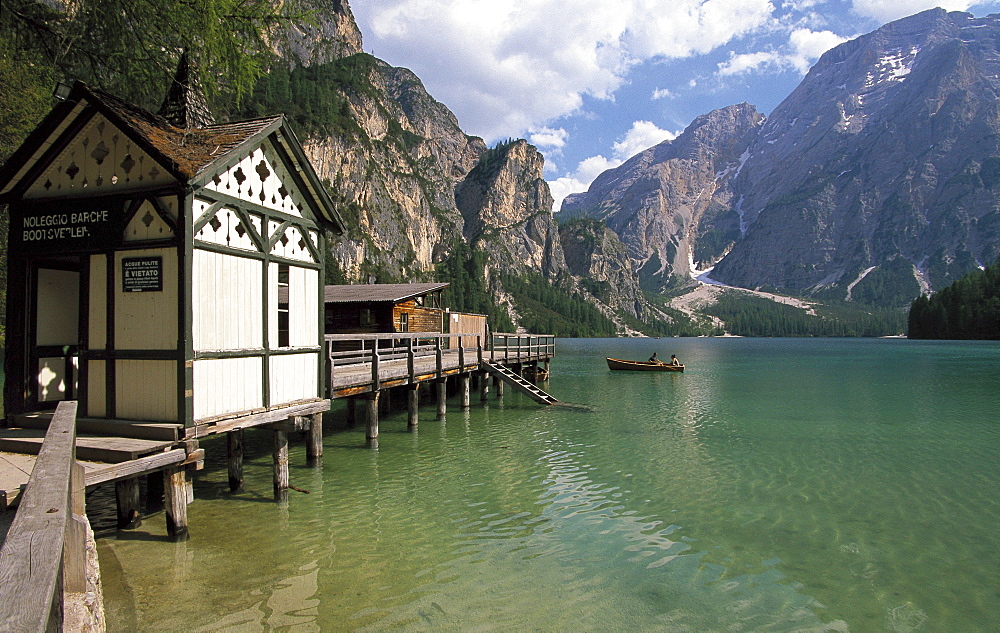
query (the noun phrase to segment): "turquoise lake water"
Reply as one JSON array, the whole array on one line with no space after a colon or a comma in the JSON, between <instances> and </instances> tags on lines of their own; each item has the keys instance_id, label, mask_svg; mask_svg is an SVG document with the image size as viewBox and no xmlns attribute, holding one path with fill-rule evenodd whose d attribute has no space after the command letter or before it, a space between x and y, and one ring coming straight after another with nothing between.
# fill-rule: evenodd
<instances>
[{"instance_id":1,"label":"turquoise lake water","mask_svg":"<svg viewBox=\"0 0 1000 633\"><path fill-rule=\"evenodd\" d=\"M559 340L547 389L560 400L590 407L542 407L508 389L504 397L462 412L452 399L445 421L436 421L431 400L422 409L419 430L407 431L405 410L382 417L378 447L366 446L363 427L345 429L339 404L326 434L321 467L307 466L301 440L291 446L291 483L310 493L291 492L287 504L272 501L269 434L250 432L245 492L227 492L224 440L206 441L208 466L196 476L188 542L167 543L162 512L131 532L113 530L113 486L91 494L89 509L97 531L110 631L719 631L988 632L1000 630L1000 347L993 343L731 338ZM603 357L644 358L676 353L689 369L682 375L609 372Z\"/></svg>"}]
</instances>

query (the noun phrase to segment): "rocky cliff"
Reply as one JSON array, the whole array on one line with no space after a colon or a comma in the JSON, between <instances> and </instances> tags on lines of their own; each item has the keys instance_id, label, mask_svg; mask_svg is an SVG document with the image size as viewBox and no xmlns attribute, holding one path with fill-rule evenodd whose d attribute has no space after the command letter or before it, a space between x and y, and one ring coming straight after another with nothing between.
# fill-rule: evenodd
<instances>
[{"instance_id":1,"label":"rocky cliff","mask_svg":"<svg viewBox=\"0 0 1000 633\"><path fill-rule=\"evenodd\" d=\"M564 202L560 214L563 219L584 217L601 220L617 234L626 247L631 266L648 290L660 291L689 279L692 265L711 265L738 234L739 221L733 209L730 182L764 118L754 107L744 103L715 111L699 117L676 139L663 142L636 155L620 166L601 174L586 193L570 195Z\"/></svg>"}]
</instances>

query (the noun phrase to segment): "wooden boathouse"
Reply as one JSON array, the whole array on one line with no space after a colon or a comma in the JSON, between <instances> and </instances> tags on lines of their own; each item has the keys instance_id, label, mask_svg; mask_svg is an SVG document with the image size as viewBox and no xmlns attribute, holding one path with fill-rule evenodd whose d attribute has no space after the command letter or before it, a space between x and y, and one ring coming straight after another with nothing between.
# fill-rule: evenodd
<instances>
[{"instance_id":1,"label":"wooden boathouse","mask_svg":"<svg viewBox=\"0 0 1000 633\"><path fill-rule=\"evenodd\" d=\"M0 200L10 208L4 404L9 428L4 432L6 447L37 443L51 411L59 401L78 400L79 459L148 464L122 470L134 476L121 479L119 494L135 497L134 472L165 470L169 496L186 495L185 468L199 461L198 437L270 424L280 445L288 428L312 428L311 455L321 452L321 419L330 404L324 393L323 287L326 234L343 233L343 222L282 115L232 123L181 127L77 81L66 99L56 106L0 171ZM167 511L172 531L183 532L186 524L182 502ZM165 465L162 452L184 449ZM87 449L84 433L101 434Z\"/></svg>"}]
</instances>

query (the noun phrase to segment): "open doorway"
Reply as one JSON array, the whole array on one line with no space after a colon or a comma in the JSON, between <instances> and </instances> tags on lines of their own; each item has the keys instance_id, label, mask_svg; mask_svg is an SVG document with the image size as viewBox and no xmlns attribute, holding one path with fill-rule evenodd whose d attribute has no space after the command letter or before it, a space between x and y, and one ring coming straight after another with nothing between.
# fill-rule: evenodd
<instances>
[{"instance_id":1,"label":"open doorway","mask_svg":"<svg viewBox=\"0 0 1000 633\"><path fill-rule=\"evenodd\" d=\"M80 308L80 269L79 258L62 258L37 264L32 268L32 317L30 321L28 358L30 375L35 377L33 381L35 404L40 408L54 408L57 402L76 398L78 387Z\"/></svg>"}]
</instances>

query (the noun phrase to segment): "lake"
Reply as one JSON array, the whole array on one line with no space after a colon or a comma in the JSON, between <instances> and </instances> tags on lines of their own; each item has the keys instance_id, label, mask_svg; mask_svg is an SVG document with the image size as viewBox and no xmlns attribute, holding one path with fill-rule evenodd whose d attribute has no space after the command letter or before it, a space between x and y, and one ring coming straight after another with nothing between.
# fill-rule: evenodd
<instances>
[{"instance_id":1,"label":"lake","mask_svg":"<svg viewBox=\"0 0 1000 633\"><path fill-rule=\"evenodd\" d=\"M513 392L462 412L453 398L445 421L436 420L431 400L422 409L419 430L407 431L405 409L381 418L378 447L366 446L363 426L346 430L339 402L327 430L322 467L307 467L301 440L291 444L291 483L310 493L291 492L287 504L271 500L270 435L249 432L245 491L228 493L224 440L204 441L208 465L195 477L195 502L189 506L190 541L167 543L162 512L131 532L113 530L113 485L91 494L88 508L97 531L110 631L684 631L985 632L1000 628L1000 343L889 340L698 338L559 340L547 390L573 407L542 407ZM687 364L685 374L609 372L604 356L644 360L654 351Z\"/></svg>"}]
</instances>

